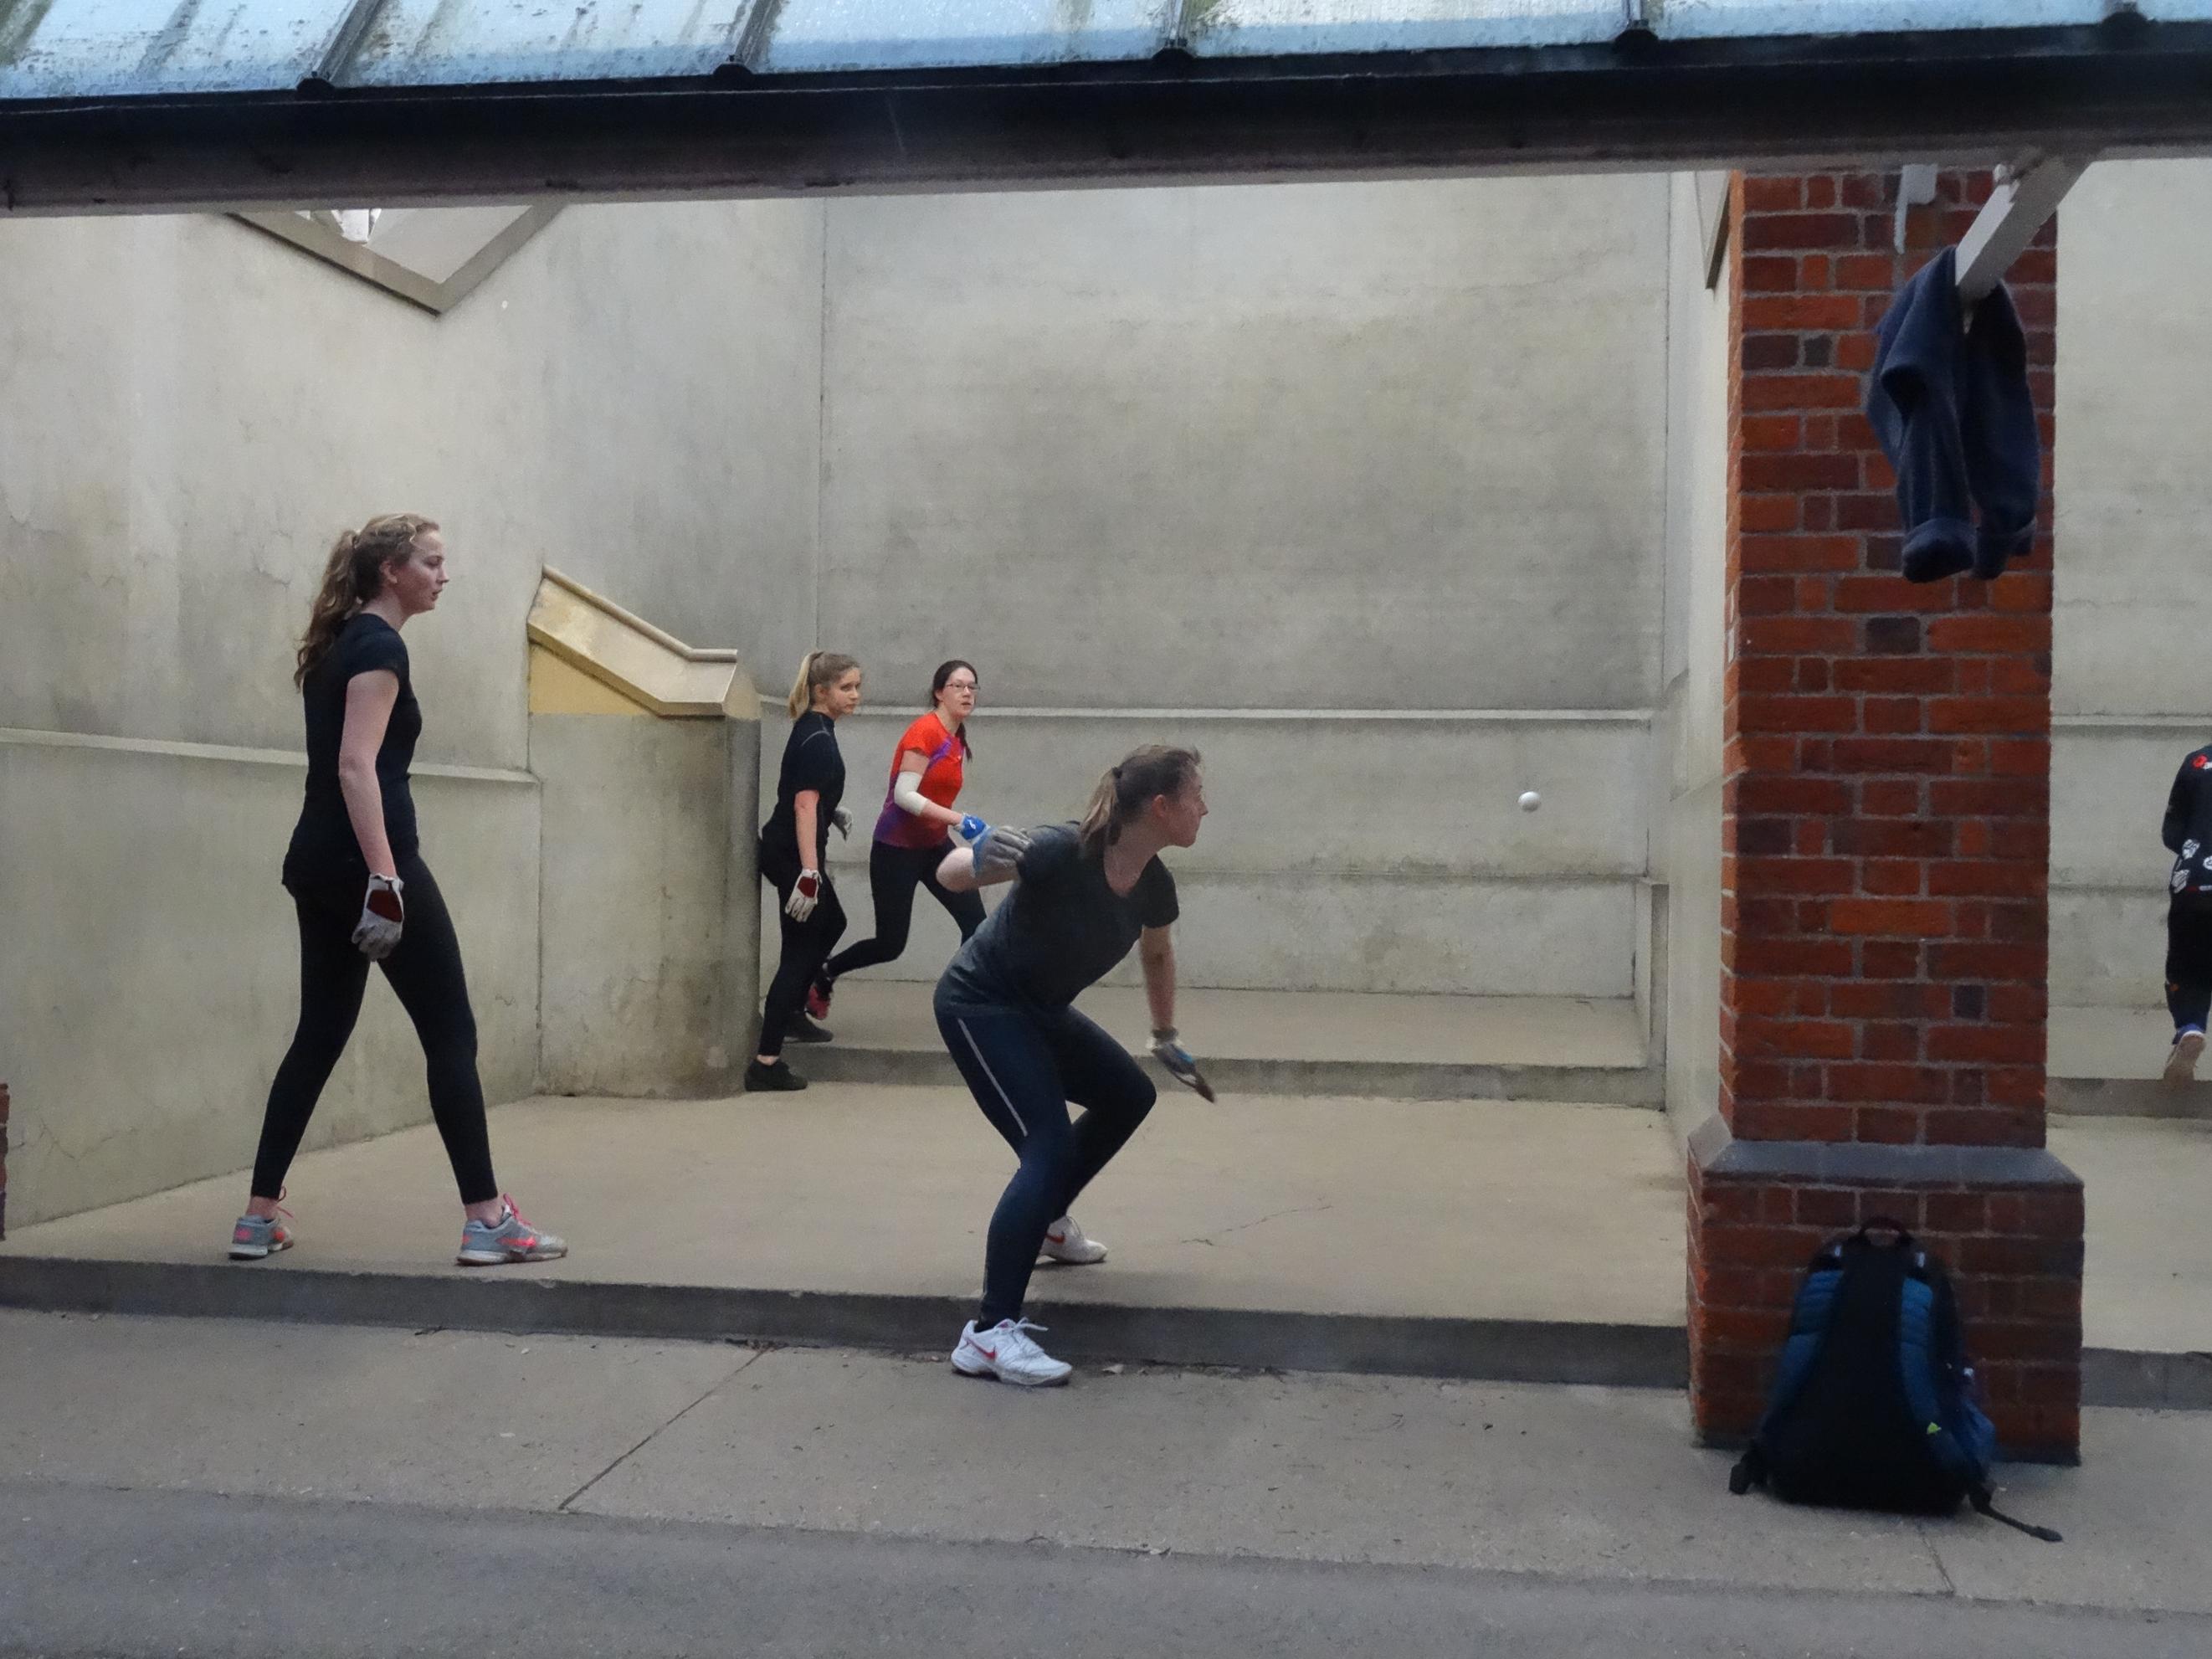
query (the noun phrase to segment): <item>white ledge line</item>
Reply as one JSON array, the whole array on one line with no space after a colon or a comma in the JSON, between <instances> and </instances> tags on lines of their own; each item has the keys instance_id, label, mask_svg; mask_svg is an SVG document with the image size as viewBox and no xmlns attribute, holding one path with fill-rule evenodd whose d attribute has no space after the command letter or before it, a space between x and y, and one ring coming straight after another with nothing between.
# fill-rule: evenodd
<instances>
[{"instance_id":1,"label":"white ledge line","mask_svg":"<svg viewBox=\"0 0 2212 1659\"><path fill-rule=\"evenodd\" d=\"M2212 716L2185 714L2055 714L2051 722L2055 730L2112 731L2140 731L2148 732L2183 732L2202 735L2212 732Z\"/></svg>"},{"instance_id":2,"label":"white ledge line","mask_svg":"<svg viewBox=\"0 0 2212 1659\"><path fill-rule=\"evenodd\" d=\"M1178 881L1263 881L1291 889L1307 882L1389 883L1401 885L1466 887L1543 885L1565 889L1608 889L1638 886L1652 880L1645 871L1627 866L1567 870L1517 869L1494 865L1449 867L1431 864L1383 868L1346 866L1271 867L1210 864L1180 854L1174 872ZM867 860L833 853L829 864L833 874L865 872Z\"/></svg>"},{"instance_id":3,"label":"white ledge line","mask_svg":"<svg viewBox=\"0 0 2212 1659\"><path fill-rule=\"evenodd\" d=\"M152 755L228 764L269 766L305 771L306 754L288 750L18 728L0 728L0 746L89 750L110 752ZM538 780L527 771L432 763L412 765L411 776L537 787Z\"/></svg>"},{"instance_id":4,"label":"white ledge line","mask_svg":"<svg viewBox=\"0 0 2212 1659\"><path fill-rule=\"evenodd\" d=\"M985 705L979 708L975 718L987 723L993 719L1152 721L1313 723L1316 722L1649 726L1654 715L1651 709L1491 709L1432 710L1161 708L1103 708ZM895 709L863 708L854 718L910 719L913 714L902 705ZM786 710L783 697L763 696L763 711L781 716Z\"/></svg>"}]
</instances>

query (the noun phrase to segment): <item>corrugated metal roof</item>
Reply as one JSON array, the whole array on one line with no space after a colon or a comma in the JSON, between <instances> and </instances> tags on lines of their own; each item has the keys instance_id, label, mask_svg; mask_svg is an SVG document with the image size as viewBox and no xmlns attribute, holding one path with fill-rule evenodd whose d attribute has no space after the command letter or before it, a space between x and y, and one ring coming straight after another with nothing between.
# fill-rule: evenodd
<instances>
[{"instance_id":1,"label":"corrugated metal roof","mask_svg":"<svg viewBox=\"0 0 2212 1659\"><path fill-rule=\"evenodd\" d=\"M784 73L1129 61L1147 58L1168 42L1176 24L1179 0L784 0L748 64L765 73Z\"/></svg>"},{"instance_id":2,"label":"corrugated metal roof","mask_svg":"<svg viewBox=\"0 0 2212 1659\"><path fill-rule=\"evenodd\" d=\"M1215 58L1600 45L1640 24L1660 40L1723 40L2096 25L2116 10L2133 9L2148 22L2212 22L2211 0L0 0L0 101L288 90L310 80L365 88L702 77L727 64L762 75L1140 62L1170 46Z\"/></svg>"},{"instance_id":3,"label":"corrugated metal roof","mask_svg":"<svg viewBox=\"0 0 2212 1659\"><path fill-rule=\"evenodd\" d=\"M347 9L335 0L212 0L212 3L166 0L0 0L0 100L272 90L294 87L313 70Z\"/></svg>"},{"instance_id":4,"label":"corrugated metal roof","mask_svg":"<svg viewBox=\"0 0 2212 1659\"><path fill-rule=\"evenodd\" d=\"M377 87L436 86L659 78L708 75L730 58L755 8L755 0L504 0L492 4L453 0L386 0L363 20L359 44L329 78L336 84Z\"/></svg>"}]
</instances>

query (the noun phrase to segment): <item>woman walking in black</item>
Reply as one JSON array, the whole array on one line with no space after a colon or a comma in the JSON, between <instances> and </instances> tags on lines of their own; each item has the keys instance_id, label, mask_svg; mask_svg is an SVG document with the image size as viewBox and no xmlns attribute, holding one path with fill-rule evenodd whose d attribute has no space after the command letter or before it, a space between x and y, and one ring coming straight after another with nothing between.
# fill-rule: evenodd
<instances>
[{"instance_id":1,"label":"woman walking in black","mask_svg":"<svg viewBox=\"0 0 2212 1659\"><path fill-rule=\"evenodd\" d=\"M298 655L295 679L303 698L308 765L303 804L283 865L283 880L295 903L301 944L301 1008L295 1036L270 1087L246 1212L235 1223L228 1254L237 1260L262 1260L295 1243L277 1200L310 1117L358 1018L371 961L379 964L414 1024L425 1053L431 1109L459 1189L465 1218L457 1260L465 1266L538 1261L566 1255L565 1242L528 1224L499 1188L494 1175L477 1058L477 1033L454 928L439 889L421 857L408 769L423 724L400 631L410 618L433 611L448 580L446 550L437 524L417 514L389 514L341 535L331 553Z\"/></svg>"},{"instance_id":2,"label":"woman walking in black","mask_svg":"<svg viewBox=\"0 0 2212 1659\"><path fill-rule=\"evenodd\" d=\"M827 834L833 821L846 833L851 821L841 805L846 772L835 733L835 723L860 707L862 678L858 663L849 656L817 649L803 659L787 705L794 720L783 752L774 810L761 832L758 850L760 873L775 889L780 902L781 960L766 995L755 1055L745 1069L743 1086L747 1091L803 1090L807 1081L781 1059L786 1039L823 1041L829 1035L808 1022L803 1003L846 927L846 917L826 871Z\"/></svg>"}]
</instances>

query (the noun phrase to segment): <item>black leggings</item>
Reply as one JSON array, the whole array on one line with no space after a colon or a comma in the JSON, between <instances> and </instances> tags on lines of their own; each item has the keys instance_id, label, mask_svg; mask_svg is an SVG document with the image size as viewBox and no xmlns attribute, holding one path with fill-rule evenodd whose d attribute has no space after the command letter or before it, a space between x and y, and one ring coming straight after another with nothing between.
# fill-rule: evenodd
<instances>
[{"instance_id":1,"label":"black leggings","mask_svg":"<svg viewBox=\"0 0 2212 1659\"><path fill-rule=\"evenodd\" d=\"M1029 1279L1048 1230L1140 1126L1157 1099L1154 1085L1121 1044L1072 1006L1049 1014L1003 1005L963 1006L939 994L934 1008L940 1033L984 1115L1013 1148L1020 1163L994 1212L988 1235L984 1294L977 1320L979 1329L1020 1317ZM1070 1103L1087 1109L1072 1124L1066 1109Z\"/></svg>"},{"instance_id":2,"label":"black leggings","mask_svg":"<svg viewBox=\"0 0 2212 1659\"><path fill-rule=\"evenodd\" d=\"M2171 897L2167 926L2168 943L2165 968L2168 1008L2177 1030L2190 1026L2203 1030L2212 1006L2212 895L2185 893Z\"/></svg>"},{"instance_id":3,"label":"black leggings","mask_svg":"<svg viewBox=\"0 0 2212 1659\"><path fill-rule=\"evenodd\" d=\"M821 971L848 922L827 872L822 872L817 904L805 921L796 921L783 909L800 873L793 854L774 852L764 842L758 849L761 874L775 887L781 936L780 961L766 994L756 1054L773 1060L780 1056L788 1028L800 1012L808 988Z\"/></svg>"},{"instance_id":4,"label":"black leggings","mask_svg":"<svg viewBox=\"0 0 2212 1659\"><path fill-rule=\"evenodd\" d=\"M875 935L830 957L821 974L828 982L854 970L891 962L902 955L908 939L916 885L925 888L957 924L963 944L987 918L983 902L975 891L956 892L941 885L935 870L951 848L949 842L917 848L902 848L878 841L871 845L869 872L875 919Z\"/></svg>"},{"instance_id":5,"label":"black leggings","mask_svg":"<svg viewBox=\"0 0 2212 1659\"><path fill-rule=\"evenodd\" d=\"M400 944L380 965L412 1022L425 1054L430 1104L465 1205L491 1201L500 1196L490 1157L483 1097L477 1070L477 1035L455 931L438 886L419 856L398 859L405 915ZM295 1035L271 1085L250 1190L256 1198L277 1199L324 1086L347 1043L360 1012L371 963L349 940L362 914L365 880L286 883L295 903L301 942L301 1012Z\"/></svg>"}]
</instances>

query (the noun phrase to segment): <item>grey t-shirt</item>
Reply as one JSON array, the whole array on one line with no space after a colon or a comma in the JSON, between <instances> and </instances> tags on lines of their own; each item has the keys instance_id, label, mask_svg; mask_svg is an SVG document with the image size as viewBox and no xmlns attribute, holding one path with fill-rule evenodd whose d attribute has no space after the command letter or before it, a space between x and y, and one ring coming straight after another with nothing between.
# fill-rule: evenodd
<instances>
[{"instance_id":1,"label":"grey t-shirt","mask_svg":"<svg viewBox=\"0 0 2212 1659\"><path fill-rule=\"evenodd\" d=\"M1015 888L957 952L940 981L939 995L955 1003L977 1005L1018 1003L1048 1011L1064 1007L1126 957L1144 928L1170 926L1179 915L1174 880L1157 856L1147 863L1130 893L1117 896L1106 883L1102 853L1083 854L1077 824L1071 823L1033 829L1029 848L1019 860Z\"/></svg>"}]
</instances>

